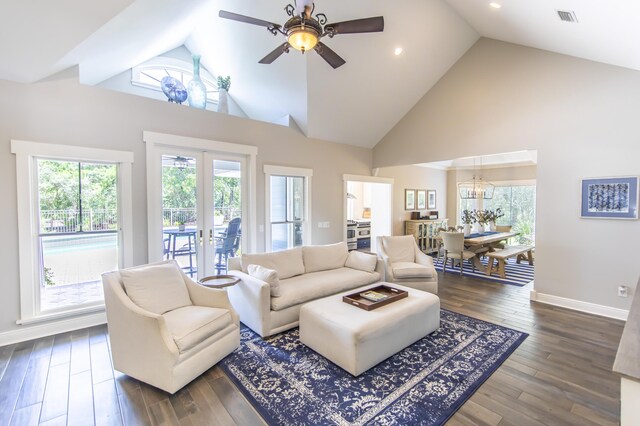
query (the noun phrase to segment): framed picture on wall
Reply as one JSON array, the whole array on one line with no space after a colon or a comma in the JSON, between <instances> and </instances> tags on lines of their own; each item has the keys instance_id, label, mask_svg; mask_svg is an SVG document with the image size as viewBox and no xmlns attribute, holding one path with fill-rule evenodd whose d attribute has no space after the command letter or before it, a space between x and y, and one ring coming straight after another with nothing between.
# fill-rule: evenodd
<instances>
[{"instance_id":1,"label":"framed picture on wall","mask_svg":"<svg viewBox=\"0 0 640 426\"><path fill-rule=\"evenodd\" d=\"M581 186L581 217L586 218L613 219L638 219L638 176L630 176L626 177L602 178L592 178L582 179Z\"/></svg>"},{"instance_id":2,"label":"framed picture on wall","mask_svg":"<svg viewBox=\"0 0 640 426\"><path fill-rule=\"evenodd\" d=\"M415 207L419 210L423 210L427 208L426 205L426 190L417 190L416 193L416 199L417 207Z\"/></svg>"},{"instance_id":3,"label":"framed picture on wall","mask_svg":"<svg viewBox=\"0 0 640 426\"><path fill-rule=\"evenodd\" d=\"M427 193L427 209L435 209L436 207L436 190L428 190Z\"/></svg>"},{"instance_id":4,"label":"framed picture on wall","mask_svg":"<svg viewBox=\"0 0 640 426\"><path fill-rule=\"evenodd\" d=\"M412 189L405 189L405 210L415 210L416 206L415 199L415 195L416 191Z\"/></svg>"}]
</instances>

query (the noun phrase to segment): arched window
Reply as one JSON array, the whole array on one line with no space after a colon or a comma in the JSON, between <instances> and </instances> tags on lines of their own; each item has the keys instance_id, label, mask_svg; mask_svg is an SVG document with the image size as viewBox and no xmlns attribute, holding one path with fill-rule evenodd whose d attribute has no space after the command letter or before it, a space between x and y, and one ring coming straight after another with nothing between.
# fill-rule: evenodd
<instances>
[{"instance_id":1,"label":"arched window","mask_svg":"<svg viewBox=\"0 0 640 426\"><path fill-rule=\"evenodd\" d=\"M178 59L166 57L156 57L142 64L132 68L132 85L147 88L162 92L160 82L164 76L171 76L182 82L186 87L188 83L193 77L193 68L192 64ZM218 100L218 89L213 76L205 69L201 65L200 72L200 76L207 89L207 103L212 104L217 104Z\"/></svg>"}]
</instances>

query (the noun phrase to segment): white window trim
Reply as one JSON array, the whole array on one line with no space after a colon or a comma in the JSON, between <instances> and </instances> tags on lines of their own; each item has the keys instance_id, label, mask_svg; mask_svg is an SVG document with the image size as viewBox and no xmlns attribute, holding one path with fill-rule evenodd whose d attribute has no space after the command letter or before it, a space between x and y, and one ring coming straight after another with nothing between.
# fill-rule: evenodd
<instances>
[{"instance_id":1,"label":"white window trim","mask_svg":"<svg viewBox=\"0 0 640 426\"><path fill-rule=\"evenodd\" d=\"M122 252L120 254L119 263L124 268L133 266L132 201L132 176L131 172L134 156L131 152L14 140L11 140L11 151L16 157L17 201L19 249L20 303L20 318L15 322L20 325L47 321L104 310L104 304L60 312L39 314L36 305L36 284L39 284L39 270L38 247L34 236L39 234L38 223L38 195L34 188L33 177L36 157L86 162L118 163L118 203Z\"/></svg>"},{"instance_id":2,"label":"white window trim","mask_svg":"<svg viewBox=\"0 0 640 426\"><path fill-rule=\"evenodd\" d=\"M270 182L271 176L305 177L305 184L304 188L305 194L305 215L304 222L308 225L304 227L303 237L304 245L312 245L312 215L311 210L312 190L311 192L312 184L313 169L271 165L264 165L265 181L265 252L271 252L271 218L270 213L271 209L270 186Z\"/></svg>"},{"instance_id":3,"label":"white window trim","mask_svg":"<svg viewBox=\"0 0 640 426\"><path fill-rule=\"evenodd\" d=\"M246 156L247 162L247 182L248 194L242 206L246 205L246 216L243 211L243 221L246 221L248 230L247 234L247 246L250 252L255 252L257 239L256 228L256 160L258 150L257 146L231 143L183 136L159 133L150 131L143 131L143 139L146 144L147 189L151 188L156 182L160 182L162 172L161 167L155 160L156 145L200 150L204 152L221 153ZM148 230L149 258L155 258L153 247L162 247L162 235L157 233L157 229L161 228L161 219L155 215L148 214ZM147 197L147 212L162 210L162 194L152 190L148 190ZM243 225L243 235L245 234Z\"/></svg>"}]
</instances>

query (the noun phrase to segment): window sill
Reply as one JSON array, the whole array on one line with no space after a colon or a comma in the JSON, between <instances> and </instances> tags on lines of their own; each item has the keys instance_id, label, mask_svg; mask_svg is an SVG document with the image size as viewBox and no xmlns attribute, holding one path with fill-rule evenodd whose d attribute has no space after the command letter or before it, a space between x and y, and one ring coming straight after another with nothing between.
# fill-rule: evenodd
<instances>
[{"instance_id":1,"label":"window sill","mask_svg":"<svg viewBox=\"0 0 640 426\"><path fill-rule=\"evenodd\" d=\"M104 303L99 305L89 306L69 311L58 312L45 314L40 315L29 318L21 319L15 322L18 325L27 325L37 323L47 322L62 319L80 316L88 314L96 313L105 311L105 307Z\"/></svg>"}]
</instances>

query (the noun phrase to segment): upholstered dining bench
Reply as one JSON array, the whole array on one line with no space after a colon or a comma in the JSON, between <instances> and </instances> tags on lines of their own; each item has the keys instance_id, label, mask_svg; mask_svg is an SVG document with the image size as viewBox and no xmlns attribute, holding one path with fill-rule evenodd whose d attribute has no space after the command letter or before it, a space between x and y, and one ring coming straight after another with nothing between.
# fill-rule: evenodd
<instances>
[{"instance_id":1,"label":"upholstered dining bench","mask_svg":"<svg viewBox=\"0 0 640 426\"><path fill-rule=\"evenodd\" d=\"M502 278L506 277L505 267L507 258L517 257L517 263L519 263L523 260L527 260L531 266L533 263L533 257L532 253L534 249L534 246L520 245L508 246L503 249L491 252L485 254L488 258L488 262L486 270L486 274L490 276L493 272L497 272ZM497 260L497 264L494 268L494 259Z\"/></svg>"}]
</instances>

